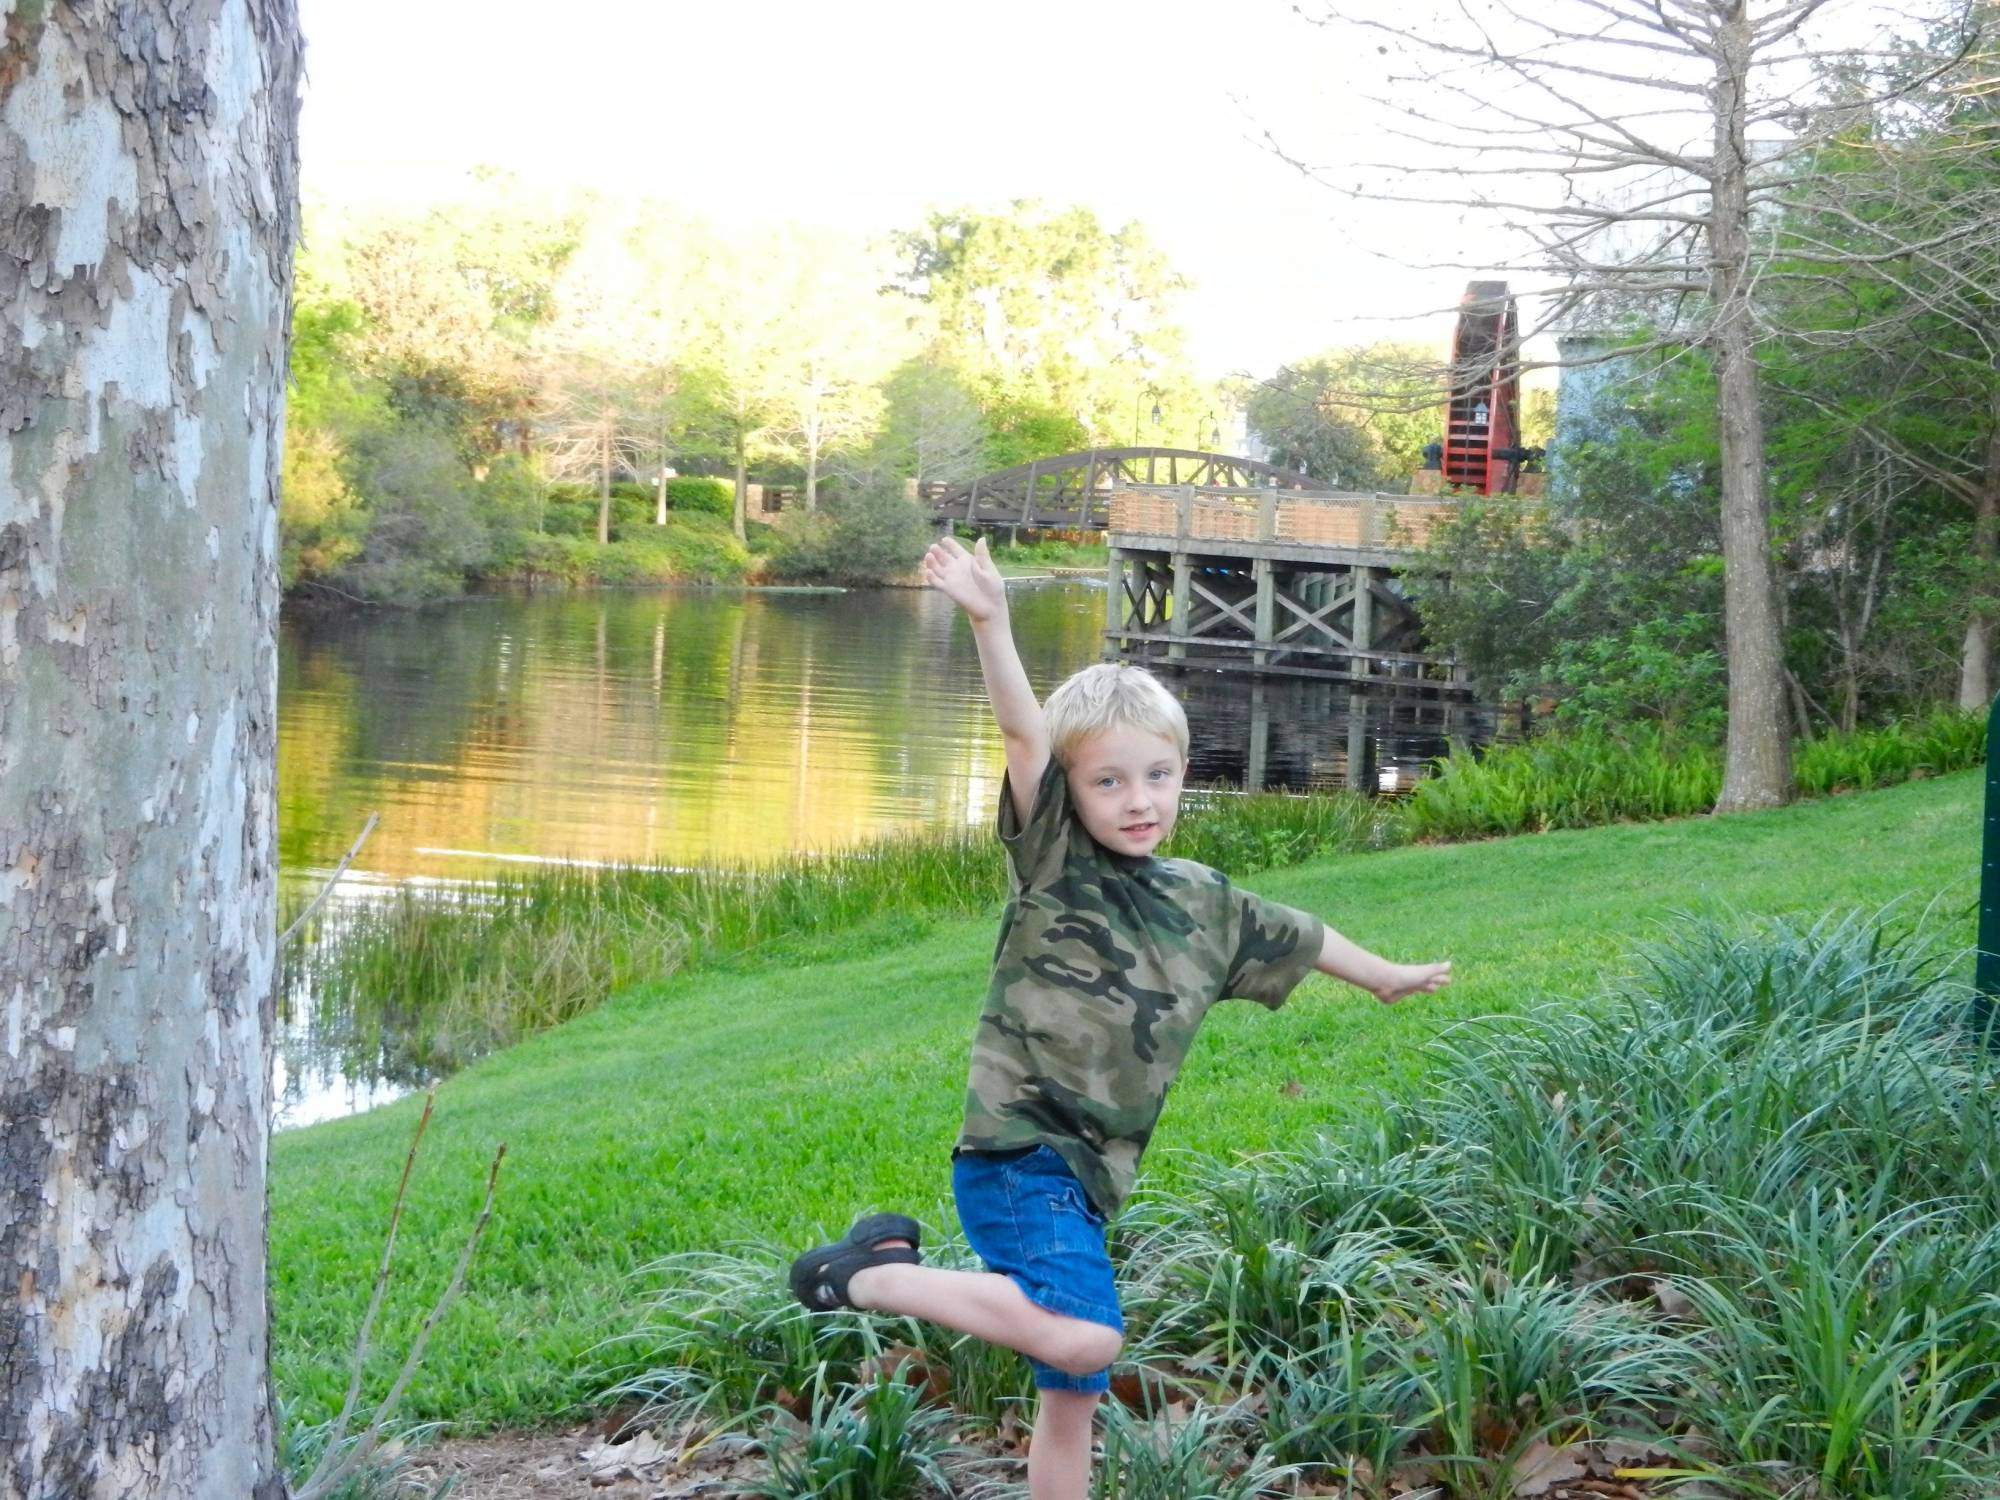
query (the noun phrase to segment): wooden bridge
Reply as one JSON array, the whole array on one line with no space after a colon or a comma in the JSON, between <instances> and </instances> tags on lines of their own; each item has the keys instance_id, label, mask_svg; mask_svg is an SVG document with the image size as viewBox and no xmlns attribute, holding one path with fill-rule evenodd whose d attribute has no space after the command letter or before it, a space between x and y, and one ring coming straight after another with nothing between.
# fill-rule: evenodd
<instances>
[{"instance_id":1,"label":"wooden bridge","mask_svg":"<svg viewBox=\"0 0 2000 1500\"><path fill-rule=\"evenodd\" d=\"M1244 457L1173 448L1129 447L1092 449L1037 460L957 484L925 486L919 494L933 520L1022 529L1106 529L1112 494L1125 486L1186 485L1212 488L1310 490L1325 487L1307 475Z\"/></svg>"},{"instance_id":2,"label":"wooden bridge","mask_svg":"<svg viewBox=\"0 0 2000 1500\"><path fill-rule=\"evenodd\" d=\"M1409 565L1433 527L1457 507L1450 499L1183 484L1170 487L1128 486L1112 491L1108 503L1107 654L1175 666L1195 666L1398 687L1456 697L1471 691L1454 663L1425 652L1416 611L1394 584L1394 572Z\"/></svg>"}]
</instances>

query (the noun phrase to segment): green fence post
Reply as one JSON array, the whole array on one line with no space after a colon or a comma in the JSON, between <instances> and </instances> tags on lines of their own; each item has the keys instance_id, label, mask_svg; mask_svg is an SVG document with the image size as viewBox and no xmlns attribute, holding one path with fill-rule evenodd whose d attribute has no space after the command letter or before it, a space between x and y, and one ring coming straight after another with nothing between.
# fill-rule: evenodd
<instances>
[{"instance_id":1,"label":"green fence post","mask_svg":"<svg viewBox=\"0 0 2000 1500\"><path fill-rule=\"evenodd\" d=\"M1972 1013L1975 1029L1982 1033L1989 1046L2000 1047L2000 1007L1996 1007L1996 996L2000 996L2000 760L1995 757L1996 734L2000 734L2000 697L1996 699L1988 721L1986 790L1975 983L1976 992Z\"/></svg>"}]
</instances>

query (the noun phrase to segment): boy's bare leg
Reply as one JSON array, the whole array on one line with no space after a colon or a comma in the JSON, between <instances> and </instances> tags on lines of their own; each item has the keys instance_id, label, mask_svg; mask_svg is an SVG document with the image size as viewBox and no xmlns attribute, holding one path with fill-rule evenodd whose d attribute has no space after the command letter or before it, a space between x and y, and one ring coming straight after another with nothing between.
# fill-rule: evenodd
<instances>
[{"instance_id":1,"label":"boy's bare leg","mask_svg":"<svg viewBox=\"0 0 2000 1500\"><path fill-rule=\"evenodd\" d=\"M1092 1418L1101 1393L1054 1390L1038 1391L1039 1405L1029 1454L1028 1473L1030 1500L1087 1500L1092 1456Z\"/></svg>"},{"instance_id":2,"label":"boy's bare leg","mask_svg":"<svg viewBox=\"0 0 2000 1500\"><path fill-rule=\"evenodd\" d=\"M1084 1374L1109 1366L1123 1344L1119 1332L1105 1325L1054 1313L1035 1305L1010 1278L996 1273L956 1271L918 1265L890 1264L856 1270L849 1283L849 1297L858 1307L897 1316L914 1317L978 1337L1070 1373Z\"/></svg>"}]
</instances>

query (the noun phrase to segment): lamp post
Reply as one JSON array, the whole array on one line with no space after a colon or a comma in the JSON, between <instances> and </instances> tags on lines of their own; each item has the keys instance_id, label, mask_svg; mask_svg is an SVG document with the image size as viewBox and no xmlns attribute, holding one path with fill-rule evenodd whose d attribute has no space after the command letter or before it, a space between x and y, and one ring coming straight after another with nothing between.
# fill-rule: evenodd
<instances>
[{"instance_id":1,"label":"lamp post","mask_svg":"<svg viewBox=\"0 0 2000 1500\"><path fill-rule=\"evenodd\" d=\"M1148 387L1145 391L1135 391L1134 418L1132 441L1133 448L1139 446L1141 404L1148 395L1153 395L1154 399L1150 415L1152 424L1156 429L1162 421L1162 411L1157 398L1157 391Z\"/></svg>"},{"instance_id":2,"label":"lamp post","mask_svg":"<svg viewBox=\"0 0 2000 1500\"><path fill-rule=\"evenodd\" d=\"M670 465L663 464L659 470L655 525L664 526L667 521L667 490L669 482L678 475L676 470Z\"/></svg>"}]
</instances>

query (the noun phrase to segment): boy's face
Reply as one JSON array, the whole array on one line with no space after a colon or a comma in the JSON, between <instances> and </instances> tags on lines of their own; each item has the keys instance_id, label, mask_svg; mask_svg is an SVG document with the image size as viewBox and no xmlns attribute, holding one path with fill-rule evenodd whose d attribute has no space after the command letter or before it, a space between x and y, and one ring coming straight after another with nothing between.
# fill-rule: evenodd
<instances>
[{"instance_id":1,"label":"boy's face","mask_svg":"<svg viewBox=\"0 0 2000 1500\"><path fill-rule=\"evenodd\" d=\"M1135 727L1115 726L1083 739L1077 746L1066 771L1072 803L1087 832L1105 848L1126 855L1150 855L1173 829L1187 764L1170 739Z\"/></svg>"}]
</instances>

